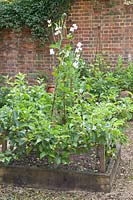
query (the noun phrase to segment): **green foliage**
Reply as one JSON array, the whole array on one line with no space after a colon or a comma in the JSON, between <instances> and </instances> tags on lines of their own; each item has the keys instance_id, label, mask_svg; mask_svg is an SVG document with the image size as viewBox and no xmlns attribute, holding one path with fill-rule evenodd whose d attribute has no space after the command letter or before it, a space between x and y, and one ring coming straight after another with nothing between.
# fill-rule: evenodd
<instances>
[{"instance_id":1,"label":"green foliage","mask_svg":"<svg viewBox=\"0 0 133 200\"><path fill-rule=\"evenodd\" d=\"M119 95L121 90L122 91L129 91L130 95L133 91L133 63L127 63L129 64L125 67L124 68L122 67L123 65L121 57L118 58L116 65L112 71L111 67L104 61L103 57L98 55L96 58L95 62L88 65L84 65L83 68L80 68L80 78L81 78L85 77L86 79L87 84L91 86L90 89L89 93L92 97L92 94L98 102L105 100L115 100Z\"/></svg>"},{"instance_id":2,"label":"green foliage","mask_svg":"<svg viewBox=\"0 0 133 200\"><path fill-rule=\"evenodd\" d=\"M48 25L47 21L51 19L53 22L57 22L60 18L63 13L68 13L69 11L70 5L72 4L73 0L17 0L9 1L1 0L0 3L0 29L10 28L19 31L20 29L25 27L30 29L32 34L33 38L38 38L42 41L46 41L49 37L50 29L48 29Z\"/></svg>"},{"instance_id":3,"label":"green foliage","mask_svg":"<svg viewBox=\"0 0 133 200\"><path fill-rule=\"evenodd\" d=\"M71 134L74 135L76 131L79 137L78 143L79 141L80 145L80 149L82 146L82 150L88 151L86 150L89 148L97 144L102 144L106 146L106 151L110 150L111 149L116 145L116 141L122 143L120 144L124 144L126 140L127 139L125 135L122 131L123 126L127 120L131 119L131 116L129 111L133 111L133 107L131 103L130 99L126 99L127 105L122 101L113 103L111 102L103 102L93 105L80 101L82 100L77 99L78 102L73 107L69 108L70 113L69 114L70 123L69 125L71 128Z\"/></svg>"},{"instance_id":4,"label":"green foliage","mask_svg":"<svg viewBox=\"0 0 133 200\"><path fill-rule=\"evenodd\" d=\"M100 57L100 61L98 57L94 63L90 63L89 66L87 65L86 64L80 73L80 77L83 78L84 76L86 80L86 84L90 86L89 95L89 96L94 97L94 101L98 101L99 102L104 100L108 101L109 100L115 100L115 99L118 95L120 91L120 89L117 84L118 79L114 77L114 73L113 72L109 70L109 66L105 63L101 62L101 58Z\"/></svg>"},{"instance_id":5,"label":"green foliage","mask_svg":"<svg viewBox=\"0 0 133 200\"><path fill-rule=\"evenodd\" d=\"M52 104L54 95L49 94L44 91L44 84L39 83L39 85L29 86L24 79L24 75L19 74L13 82L7 82L10 86L10 92L7 96L7 103L0 110L0 132L8 131L8 133L5 138L8 142L10 146L8 150L0 154L0 158L2 162L8 162L13 159L18 159L22 156L27 155L31 152L34 152L39 159L47 156L49 161L57 164L67 162L68 155L71 153L80 153L87 152L89 148L97 144L104 144L106 147L106 152L110 150L117 143L115 142L125 143L127 137L122 132L122 128L125 122L126 121L131 118L130 112L133 111L133 107L130 98L126 98L122 100L113 103L109 102L94 103L90 105L89 100L84 100L83 93L78 94L73 103L72 107L70 103L66 105L67 116L65 123L60 123L57 115L57 119L53 121L51 117ZM62 96L58 97L58 103L62 101ZM55 104L55 111L59 104ZM3 138L1 134L1 142ZM60 112L63 116L65 114Z\"/></svg>"},{"instance_id":6,"label":"green foliage","mask_svg":"<svg viewBox=\"0 0 133 200\"><path fill-rule=\"evenodd\" d=\"M117 62L116 68L115 68L114 72L114 76L117 80L117 84L120 89L121 87L121 90L127 90L131 92L133 92L133 63L128 62L130 63L127 64L129 65L124 68L122 68L122 60L120 57Z\"/></svg>"},{"instance_id":7,"label":"green foliage","mask_svg":"<svg viewBox=\"0 0 133 200\"><path fill-rule=\"evenodd\" d=\"M0 78L0 109L6 102L6 96L9 92L9 88L5 86L4 85L4 76L1 75Z\"/></svg>"},{"instance_id":8,"label":"green foliage","mask_svg":"<svg viewBox=\"0 0 133 200\"><path fill-rule=\"evenodd\" d=\"M66 163L69 153L76 153L87 152L89 148L97 144L104 144L107 152L117 143L115 142L125 143L127 137L122 132L122 128L125 122L126 121L131 118L130 112L133 111L133 107L130 98L126 98L122 100L113 103L109 102L105 102L90 104L86 99L85 101L83 93L78 94L74 101L73 106L70 104L66 106L67 114L66 121L61 124L57 117L56 121L51 118L51 113L53 96L44 91L44 84L41 84L32 86L28 86L24 79L24 75L18 74L14 82L8 82L11 88L7 100L7 104L0 109L0 132L8 131L8 133L5 139L10 143L10 149L0 154L1 161L8 162L13 159L21 158L21 156L29 154L32 150L40 160L41 159L47 156L49 161L58 164L61 162ZM62 97L58 97L58 103L62 101ZM55 109L58 108L55 103ZM1 136L1 142L3 137Z\"/></svg>"},{"instance_id":9,"label":"green foliage","mask_svg":"<svg viewBox=\"0 0 133 200\"><path fill-rule=\"evenodd\" d=\"M10 154L9 154L11 158L15 156L12 152L14 148L17 148L17 156L21 156L22 154L26 152L30 152L35 144L37 145L39 142L39 138L45 138L44 141L44 146L48 141L46 140L50 140L46 137L48 136L50 127L49 115L48 115L51 105L51 97L45 92L44 91L44 84L41 84L33 86L28 86L27 82L24 79L24 75L20 74L18 74L14 82L8 82L11 88L10 92L7 97L7 104L1 108L0 117L0 121L1 127L0 125L1 132L6 131L9 133L6 139L9 141L10 145ZM47 136L45 134L46 131Z\"/></svg>"}]
</instances>

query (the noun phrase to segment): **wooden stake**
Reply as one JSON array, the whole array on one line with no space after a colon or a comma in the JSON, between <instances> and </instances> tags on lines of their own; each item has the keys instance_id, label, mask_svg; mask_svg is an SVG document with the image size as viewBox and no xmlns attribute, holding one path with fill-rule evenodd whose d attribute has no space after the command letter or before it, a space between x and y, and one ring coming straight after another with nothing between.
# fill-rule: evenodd
<instances>
[{"instance_id":1,"label":"wooden stake","mask_svg":"<svg viewBox=\"0 0 133 200\"><path fill-rule=\"evenodd\" d=\"M105 173L106 169L105 162L105 150L104 145L98 145L97 148L97 156L99 159L100 164L99 162L100 167L99 170L101 173Z\"/></svg>"},{"instance_id":2,"label":"wooden stake","mask_svg":"<svg viewBox=\"0 0 133 200\"><path fill-rule=\"evenodd\" d=\"M7 141L5 140L6 132L3 133L4 137L2 144L2 152L6 151L7 149Z\"/></svg>"}]
</instances>

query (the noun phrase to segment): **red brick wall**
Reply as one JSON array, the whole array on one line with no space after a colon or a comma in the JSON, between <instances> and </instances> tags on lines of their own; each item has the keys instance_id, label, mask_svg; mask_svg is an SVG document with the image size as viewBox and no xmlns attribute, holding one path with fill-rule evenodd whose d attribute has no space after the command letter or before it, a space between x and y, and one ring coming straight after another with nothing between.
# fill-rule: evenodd
<instances>
[{"instance_id":1,"label":"red brick wall","mask_svg":"<svg viewBox=\"0 0 133 200\"><path fill-rule=\"evenodd\" d=\"M29 75L30 82L31 81L35 79L35 74L36 74L41 71L42 73L44 70L44 75L46 71L46 73L49 77L50 73L50 68L51 58L49 55L48 45L45 45L45 47L39 47L39 44L35 43L31 38L31 33L27 30L25 30L20 33L14 33L14 32L10 30L5 30L0 36L0 74L8 74L12 76L20 72L24 73Z\"/></svg>"},{"instance_id":2,"label":"red brick wall","mask_svg":"<svg viewBox=\"0 0 133 200\"><path fill-rule=\"evenodd\" d=\"M84 51L83 56L88 60L93 59L97 53L100 53L101 51L105 51L104 55L110 59L112 64L120 54L126 61L130 56L133 58L133 6L124 6L122 0L99 0L100 4L95 7L95 4L90 3L90 1L86 0L76 0L74 5L72 9L70 20L71 23L76 23L79 27L76 37L77 40L82 42L84 46Z\"/></svg>"},{"instance_id":3,"label":"red brick wall","mask_svg":"<svg viewBox=\"0 0 133 200\"><path fill-rule=\"evenodd\" d=\"M83 43L83 55L85 59L90 61L95 57L97 53L104 51L104 55L106 59L110 60L112 64L115 62L118 55L121 55L126 62L129 58L133 59L133 6L124 6L121 0L110 0L110 2L115 2L115 6L111 7L111 3L105 6L105 0L98 0L101 2L96 8L94 4L87 0L76 0L71 10L71 14L68 20L69 27L75 22L78 26L78 30L75 34L75 43L79 41ZM31 40L30 33L28 30L25 30L20 33L14 33L9 30L5 30L0 36L0 74L6 74L13 75L19 72L28 73L33 80L36 78L32 75L40 70L46 72L47 75L51 75L50 74L51 57L49 55L48 44L40 48L37 44Z\"/></svg>"}]
</instances>

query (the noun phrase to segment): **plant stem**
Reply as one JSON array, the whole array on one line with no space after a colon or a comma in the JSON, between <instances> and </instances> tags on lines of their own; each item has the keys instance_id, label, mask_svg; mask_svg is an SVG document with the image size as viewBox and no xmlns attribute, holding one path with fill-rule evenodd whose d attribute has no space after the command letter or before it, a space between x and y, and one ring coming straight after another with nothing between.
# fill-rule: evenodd
<instances>
[{"instance_id":1,"label":"plant stem","mask_svg":"<svg viewBox=\"0 0 133 200\"><path fill-rule=\"evenodd\" d=\"M54 93L52 105L51 114L51 119L53 122L53 116L55 103L56 97L56 91L58 84L58 82L56 82Z\"/></svg>"}]
</instances>

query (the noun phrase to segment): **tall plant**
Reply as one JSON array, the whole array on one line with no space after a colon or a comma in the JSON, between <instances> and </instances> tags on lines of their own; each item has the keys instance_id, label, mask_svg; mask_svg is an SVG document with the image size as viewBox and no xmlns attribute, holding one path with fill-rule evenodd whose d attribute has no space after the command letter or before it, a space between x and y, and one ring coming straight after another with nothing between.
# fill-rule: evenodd
<instances>
[{"instance_id":1,"label":"tall plant","mask_svg":"<svg viewBox=\"0 0 133 200\"><path fill-rule=\"evenodd\" d=\"M73 45L73 34L77 29L78 28L76 24L73 24L69 31L69 33L67 33L66 24L66 14L64 14L58 24L55 24L55 29L53 32L53 36L55 43L51 45L50 46L50 53L53 58L55 62L53 66L53 72L55 87L54 95L51 114L52 118L57 120L58 116L61 124L66 122L67 114L67 107L69 106L73 106L75 101L75 95L77 91L77 90L81 89L80 72L80 68L82 68L85 64L82 58L81 59L82 43L78 42L76 46ZM49 26L52 26L51 21L49 21Z\"/></svg>"}]
</instances>

